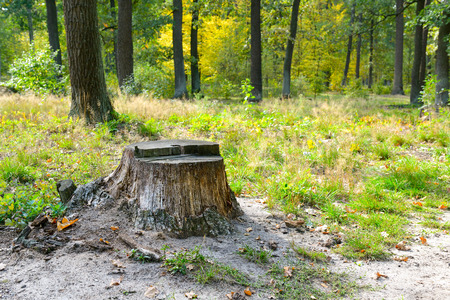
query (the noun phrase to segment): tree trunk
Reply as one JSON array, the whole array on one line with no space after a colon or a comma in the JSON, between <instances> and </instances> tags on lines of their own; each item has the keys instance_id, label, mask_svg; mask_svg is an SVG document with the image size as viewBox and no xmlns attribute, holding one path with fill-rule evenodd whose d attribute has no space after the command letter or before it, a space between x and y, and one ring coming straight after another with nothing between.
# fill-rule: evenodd
<instances>
[{"instance_id":1,"label":"tree trunk","mask_svg":"<svg viewBox=\"0 0 450 300\"><path fill-rule=\"evenodd\" d=\"M292 10L290 28L290 32L287 43L286 50L284 65L283 70L283 79L282 98L289 98L290 96L291 71L293 53L297 30L298 21L299 9L300 0L293 0Z\"/></svg>"},{"instance_id":2,"label":"tree trunk","mask_svg":"<svg viewBox=\"0 0 450 300\"><path fill-rule=\"evenodd\" d=\"M362 37L361 33L362 27L362 14L360 14L358 19L359 19L358 39L357 43L356 56L355 78L358 79L359 79L360 75L360 69L361 55Z\"/></svg>"},{"instance_id":3,"label":"tree trunk","mask_svg":"<svg viewBox=\"0 0 450 300\"><path fill-rule=\"evenodd\" d=\"M27 3L27 18L28 24L29 38L30 44L33 44L34 40L34 36L33 21L32 8L33 2L30 0L28 0Z\"/></svg>"},{"instance_id":4,"label":"tree trunk","mask_svg":"<svg viewBox=\"0 0 450 300\"><path fill-rule=\"evenodd\" d=\"M67 49L72 93L72 100L69 116L83 118L89 124L108 121L113 118L113 108L107 93L102 60L100 40L98 29L97 8L97 1L93 0L64 0L64 11L66 34Z\"/></svg>"},{"instance_id":5,"label":"tree trunk","mask_svg":"<svg viewBox=\"0 0 450 300\"><path fill-rule=\"evenodd\" d=\"M109 72L114 72L115 70L116 74L118 74L117 69L117 30L113 28L113 53L108 53L106 56L106 71ZM110 13L111 17L113 20L113 24L117 22L116 17L116 7L115 0L110 0Z\"/></svg>"},{"instance_id":6,"label":"tree trunk","mask_svg":"<svg viewBox=\"0 0 450 300\"><path fill-rule=\"evenodd\" d=\"M450 22L443 25L439 28L438 42L437 41L438 47L436 53L436 61L435 68L437 77L436 90L436 106L444 106L448 105L449 93L450 84L449 83L449 53L447 52L448 44L448 38L450 38ZM444 20L448 19L450 13L446 13Z\"/></svg>"},{"instance_id":7,"label":"tree trunk","mask_svg":"<svg viewBox=\"0 0 450 300\"><path fill-rule=\"evenodd\" d=\"M369 73L368 84L368 88L371 89L373 85L373 66L374 46L374 21L372 18L370 26L370 30L369 53Z\"/></svg>"},{"instance_id":8,"label":"tree trunk","mask_svg":"<svg viewBox=\"0 0 450 300\"><path fill-rule=\"evenodd\" d=\"M50 47L52 52L56 52L56 56L54 57L55 63L61 66L62 64L59 36L58 26L57 11L55 0L46 0L47 22L47 26L49 38Z\"/></svg>"},{"instance_id":9,"label":"tree trunk","mask_svg":"<svg viewBox=\"0 0 450 300\"><path fill-rule=\"evenodd\" d=\"M253 98L249 100L252 102L258 102L262 101L262 63L261 56L262 52L261 43L261 27L260 29L261 21L261 0L251 0L251 71L250 69L251 84L253 87L252 94Z\"/></svg>"},{"instance_id":10,"label":"tree trunk","mask_svg":"<svg viewBox=\"0 0 450 300\"><path fill-rule=\"evenodd\" d=\"M404 29L403 0L396 0L396 27L395 48L395 52L394 75L394 79L392 93L394 95L401 94L399 95L404 95L403 86L403 53L404 33Z\"/></svg>"},{"instance_id":11,"label":"tree trunk","mask_svg":"<svg viewBox=\"0 0 450 300\"><path fill-rule=\"evenodd\" d=\"M121 88L128 82L133 80L133 51L132 28L132 0L118 0L118 23L117 46L117 71L119 86Z\"/></svg>"},{"instance_id":12,"label":"tree trunk","mask_svg":"<svg viewBox=\"0 0 450 300\"><path fill-rule=\"evenodd\" d=\"M347 84L347 79L349 68L351 57L352 48L353 36L353 29L352 29L354 21L355 13L355 8L356 4L353 4L352 6L350 22L349 25L350 29L350 33L348 37L347 52L345 65L344 69L343 78L341 85L342 86L346 86Z\"/></svg>"},{"instance_id":13,"label":"tree trunk","mask_svg":"<svg viewBox=\"0 0 450 300\"><path fill-rule=\"evenodd\" d=\"M198 33L199 13L198 0L193 0L193 4L194 8L192 13L191 32L191 42L190 40L191 48L191 84L192 94L199 93L201 89L200 86L199 58L198 49Z\"/></svg>"},{"instance_id":14,"label":"tree trunk","mask_svg":"<svg viewBox=\"0 0 450 300\"><path fill-rule=\"evenodd\" d=\"M429 31L428 27L424 27L423 32L422 38L421 61L419 73L419 84L422 91L422 87L424 86L427 75L427 53L426 53L428 38Z\"/></svg>"},{"instance_id":15,"label":"tree trunk","mask_svg":"<svg viewBox=\"0 0 450 300\"><path fill-rule=\"evenodd\" d=\"M182 30L182 17L183 13L182 8L182 0L173 0L174 11L173 12L173 49L174 61L175 83L175 89L174 98L188 98L188 94L186 84L186 79L184 62L183 53Z\"/></svg>"},{"instance_id":16,"label":"tree trunk","mask_svg":"<svg viewBox=\"0 0 450 300\"><path fill-rule=\"evenodd\" d=\"M420 68L422 60L422 56L423 28L422 24L418 23L415 27L415 33L414 46L415 44L414 53L414 57L411 75L411 84L410 105L419 105L420 101L419 97L420 97L421 86L420 81ZM417 0L416 12L416 16L419 16L424 7L425 0Z\"/></svg>"},{"instance_id":17,"label":"tree trunk","mask_svg":"<svg viewBox=\"0 0 450 300\"><path fill-rule=\"evenodd\" d=\"M104 190L117 202L121 202L121 207L127 210L136 227L144 229L152 229L163 230L178 237L186 237L194 235L200 236L204 235L213 236L230 233L233 229L228 220L243 214L228 185L223 160L219 152L219 145L211 142L180 140L161 140L153 142L144 142L130 145L125 148L120 164L116 170L103 180ZM97 200L87 200L93 203Z\"/></svg>"}]
</instances>

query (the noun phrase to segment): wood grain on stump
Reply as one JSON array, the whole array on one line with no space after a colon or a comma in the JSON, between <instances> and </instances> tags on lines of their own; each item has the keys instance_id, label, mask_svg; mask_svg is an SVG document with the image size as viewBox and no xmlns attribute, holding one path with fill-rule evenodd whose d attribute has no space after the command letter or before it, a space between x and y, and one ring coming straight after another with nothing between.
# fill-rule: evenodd
<instances>
[{"instance_id":1,"label":"wood grain on stump","mask_svg":"<svg viewBox=\"0 0 450 300\"><path fill-rule=\"evenodd\" d=\"M186 140L163 140L161 141L144 142L130 145L125 148L120 164L116 170L104 180L105 184L105 190L115 199L124 199L123 206L130 214L137 227L145 229L160 229L181 237L185 237L193 235L208 235L212 236L229 233L233 230L229 220L243 214L232 192L228 186L223 159L220 155L218 143Z\"/></svg>"}]
</instances>

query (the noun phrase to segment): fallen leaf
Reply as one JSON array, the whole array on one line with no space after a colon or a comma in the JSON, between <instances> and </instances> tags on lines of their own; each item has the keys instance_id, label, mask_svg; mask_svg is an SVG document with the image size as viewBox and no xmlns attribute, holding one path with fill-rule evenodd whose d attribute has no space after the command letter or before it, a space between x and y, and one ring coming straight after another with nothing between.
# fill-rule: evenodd
<instances>
[{"instance_id":1,"label":"fallen leaf","mask_svg":"<svg viewBox=\"0 0 450 300\"><path fill-rule=\"evenodd\" d=\"M345 209L346 212L349 213L353 214L357 212L357 209L352 209L346 206Z\"/></svg>"},{"instance_id":2,"label":"fallen leaf","mask_svg":"<svg viewBox=\"0 0 450 300\"><path fill-rule=\"evenodd\" d=\"M367 251L363 249L359 252L364 253Z\"/></svg>"},{"instance_id":3,"label":"fallen leaf","mask_svg":"<svg viewBox=\"0 0 450 300\"><path fill-rule=\"evenodd\" d=\"M245 230L248 232L250 232L254 230L250 227Z\"/></svg>"},{"instance_id":4,"label":"fallen leaf","mask_svg":"<svg viewBox=\"0 0 450 300\"><path fill-rule=\"evenodd\" d=\"M230 300L234 299L233 298L234 292L230 292L232 293L226 294L226 297Z\"/></svg>"},{"instance_id":5,"label":"fallen leaf","mask_svg":"<svg viewBox=\"0 0 450 300\"><path fill-rule=\"evenodd\" d=\"M198 297L197 294L196 294L192 291L189 292L184 295L189 299L196 299Z\"/></svg>"},{"instance_id":6,"label":"fallen leaf","mask_svg":"<svg viewBox=\"0 0 450 300\"><path fill-rule=\"evenodd\" d=\"M259 235L258 237L255 238L255 240L260 240L261 239Z\"/></svg>"},{"instance_id":7,"label":"fallen leaf","mask_svg":"<svg viewBox=\"0 0 450 300\"><path fill-rule=\"evenodd\" d=\"M109 241L105 240L102 238L100 238L99 241L101 242L109 245L111 243Z\"/></svg>"},{"instance_id":8,"label":"fallen leaf","mask_svg":"<svg viewBox=\"0 0 450 300\"><path fill-rule=\"evenodd\" d=\"M149 286L144 294L145 297L150 298L155 298L159 293L159 292L156 287L152 286L150 286L150 288Z\"/></svg>"},{"instance_id":9,"label":"fallen leaf","mask_svg":"<svg viewBox=\"0 0 450 300\"><path fill-rule=\"evenodd\" d=\"M320 283L322 287L323 286L324 288L328 288L328 287L325 283Z\"/></svg>"},{"instance_id":10,"label":"fallen leaf","mask_svg":"<svg viewBox=\"0 0 450 300\"><path fill-rule=\"evenodd\" d=\"M110 226L111 230L115 231L119 229L119 227L115 226L111 226L111 228Z\"/></svg>"},{"instance_id":11,"label":"fallen leaf","mask_svg":"<svg viewBox=\"0 0 450 300\"><path fill-rule=\"evenodd\" d=\"M112 260L112 263L115 267L120 268L126 268L126 267L123 263L118 260Z\"/></svg>"},{"instance_id":12,"label":"fallen leaf","mask_svg":"<svg viewBox=\"0 0 450 300\"><path fill-rule=\"evenodd\" d=\"M247 287L244 291L245 295L250 296L252 295L252 292L251 292L249 287Z\"/></svg>"},{"instance_id":13,"label":"fallen leaf","mask_svg":"<svg viewBox=\"0 0 450 300\"><path fill-rule=\"evenodd\" d=\"M121 281L122 283L123 277L122 275L120 278L116 279L112 279L111 284L110 282L110 286L115 286L120 285Z\"/></svg>"},{"instance_id":14,"label":"fallen leaf","mask_svg":"<svg viewBox=\"0 0 450 300\"><path fill-rule=\"evenodd\" d=\"M406 243L406 241L403 241L399 243L394 247L397 249L403 251L409 251L410 249L410 247L406 246L407 241Z\"/></svg>"},{"instance_id":15,"label":"fallen leaf","mask_svg":"<svg viewBox=\"0 0 450 300\"><path fill-rule=\"evenodd\" d=\"M282 269L284 269L284 277L292 277L293 268L289 266L286 266Z\"/></svg>"},{"instance_id":16,"label":"fallen leaf","mask_svg":"<svg viewBox=\"0 0 450 300\"><path fill-rule=\"evenodd\" d=\"M423 245L429 245L427 243L427 239L425 237L421 236L420 239Z\"/></svg>"},{"instance_id":17,"label":"fallen leaf","mask_svg":"<svg viewBox=\"0 0 450 300\"><path fill-rule=\"evenodd\" d=\"M424 205L422 203L418 201L419 202L413 202L413 206L414 205L422 207Z\"/></svg>"},{"instance_id":18,"label":"fallen leaf","mask_svg":"<svg viewBox=\"0 0 450 300\"><path fill-rule=\"evenodd\" d=\"M376 274L377 278L375 279L378 279L382 277L384 278L388 278L388 276L380 273L378 271Z\"/></svg>"},{"instance_id":19,"label":"fallen leaf","mask_svg":"<svg viewBox=\"0 0 450 300\"><path fill-rule=\"evenodd\" d=\"M447 208L447 206L446 206L442 204L442 205L439 206L439 209L444 210L448 209Z\"/></svg>"},{"instance_id":20,"label":"fallen leaf","mask_svg":"<svg viewBox=\"0 0 450 300\"><path fill-rule=\"evenodd\" d=\"M281 225L280 224L276 224L276 229L280 229L281 227Z\"/></svg>"},{"instance_id":21,"label":"fallen leaf","mask_svg":"<svg viewBox=\"0 0 450 300\"><path fill-rule=\"evenodd\" d=\"M194 269L194 265L190 264L188 264L187 266L186 264L186 269L189 269L187 270L192 271Z\"/></svg>"},{"instance_id":22,"label":"fallen leaf","mask_svg":"<svg viewBox=\"0 0 450 300\"><path fill-rule=\"evenodd\" d=\"M302 219L298 220L285 220L286 226L289 228L294 228L301 227L304 223L305 225L305 221Z\"/></svg>"},{"instance_id":23,"label":"fallen leaf","mask_svg":"<svg viewBox=\"0 0 450 300\"><path fill-rule=\"evenodd\" d=\"M393 259L397 261L401 261L406 262L408 261L409 257L402 257L404 258L398 257L394 257Z\"/></svg>"},{"instance_id":24,"label":"fallen leaf","mask_svg":"<svg viewBox=\"0 0 450 300\"><path fill-rule=\"evenodd\" d=\"M71 221L69 221L65 216L60 223L58 220L57 225L57 230L60 231L61 231L68 227L72 225L80 219L76 219Z\"/></svg>"}]
</instances>

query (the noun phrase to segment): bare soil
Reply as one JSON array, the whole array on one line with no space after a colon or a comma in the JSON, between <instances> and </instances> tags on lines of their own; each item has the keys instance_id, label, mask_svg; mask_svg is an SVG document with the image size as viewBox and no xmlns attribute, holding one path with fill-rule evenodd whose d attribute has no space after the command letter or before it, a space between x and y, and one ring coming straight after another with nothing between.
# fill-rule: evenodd
<instances>
[{"instance_id":1,"label":"bare soil","mask_svg":"<svg viewBox=\"0 0 450 300\"><path fill-rule=\"evenodd\" d=\"M362 287L348 298L358 299L450 299L450 286L447 281L450 271L450 235L435 230L425 229L416 224L411 225L411 232L418 242L410 244L411 250L403 251L392 249L393 257L408 257L407 261L350 261L324 247L331 236L317 231L299 230L292 228L277 228L286 217L282 213L269 211L260 199L239 198L239 202L246 215L233 222L236 229L234 234L217 238L201 237L192 237L185 239L174 239L160 232L140 231L133 228L128 222L126 215L116 209L106 211L87 208L77 213L79 220L75 225L59 233L43 228L34 230L30 237L36 238L49 235L65 245L47 254L21 247L12 247L12 241L19 234L14 228L0 228L0 299L148 299L143 295L151 285L159 291L155 299L188 299L185 294L191 291L198 295L198 299L227 299L226 294L243 291L245 287L220 281L202 285L183 275L172 275L163 267L161 262L143 263L129 259L126 254L131 248L122 242L118 235L126 236L149 248L160 249L165 245L171 246L169 251L179 251L201 245L201 252L217 261L231 266L248 275L260 285L248 299L277 299L271 290L267 274L270 264L260 265L248 261L238 254L238 249L245 245L257 248L277 244L277 249L273 251L272 261L282 260L292 253L289 246L292 241L299 246L325 252L330 257L326 267L333 272L345 272ZM450 221L450 212L446 211L442 216L443 221ZM119 260L125 268L115 267L111 260ZM427 237L427 246L421 243L419 236ZM111 285L111 281L120 281L119 285ZM115 231L111 230L111 226L120 227ZM377 277L377 272L388 277ZM110 245L101 242L100 237Z\"/></svg>"}]
</instances>

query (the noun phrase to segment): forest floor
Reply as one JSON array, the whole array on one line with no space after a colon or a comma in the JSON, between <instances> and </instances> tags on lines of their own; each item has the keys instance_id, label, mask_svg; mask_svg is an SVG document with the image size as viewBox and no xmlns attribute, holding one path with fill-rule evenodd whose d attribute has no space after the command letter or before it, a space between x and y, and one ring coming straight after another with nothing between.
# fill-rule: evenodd
<instances>
[{"instance_id":1,"label":"forest floor","mask_svg":"<svg viewBox=\"0 0 450 300\"><path fill-rule=\"evenodd\" d=\"M369 299L450 299L448 280L450 265L450 236L439 232L423 228L412 220L409 232L415 236L408 252L393 248L389 250L395 258L384 261L348 260L326 247L326 242L338 237L307 227L298 229L284 227L283 222L287 217L282 213L268 209L261 199L239 198L239 202L245 213L239 220L233 221L236 229L234 234L215 238L201 237L178 239L171 238L162 233L149 231L141 232L130 226L126 216L118 210L100 211L90 208L76 213L79 221L58 235L65 245L48 254L43 254L33 250L19 247L13 248L12 243L18 232L12 228L0 227L0 299L189 299L190 291L200 299L315 299L328 298ZM195 260L180 262L187 266L186 275L172 274L162 262L141 262L129 258L130 248L121 242L119 235L126 235L145 247L160 249L167 248L166 256L200 246L199 252L207 258L208 263L235 268L244 279L238 282L232 278L219 278L221 270L216 270L215 279L196 272L196 268L203 268ZM262 250L270 249L267 261L249 260L239 254L246 245L250 249ZM299 252L293 251L297 246L310 252L299 262ZM253 295L239 297L248 286ZM450 212L446 211L441 217L446 221L450 221ZM297 274L303 281L297 288L292 281L298 281ZM426 236L427 244L420 242L419 236ZM310 211L312 218L319 215L320 211ZM111 244L99 242L100 237ZM206 284L198 283L203 279L208 279ZM35 229L39 236L44 230ZM111 226L120 227L115 231L111 230ZM296 287L301 294L296 296ZM406 261L396 259L407 257Z\"/></svg>"}]
</instances>

